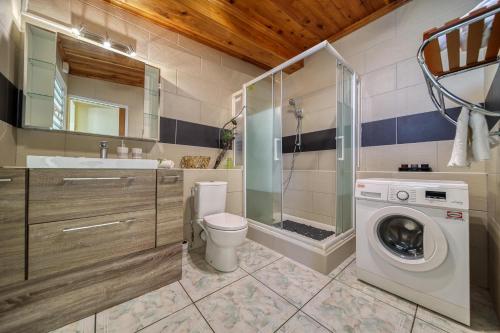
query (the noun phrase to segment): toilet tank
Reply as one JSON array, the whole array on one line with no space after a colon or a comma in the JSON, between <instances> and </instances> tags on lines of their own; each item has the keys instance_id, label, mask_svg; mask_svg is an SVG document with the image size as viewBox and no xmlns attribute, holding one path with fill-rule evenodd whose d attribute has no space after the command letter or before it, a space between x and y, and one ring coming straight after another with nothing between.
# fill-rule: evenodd
<instances>
[{"instance_id":1,"label":"toilet tank","mask_svg":"<svg viewBox=\"0 0 500 333\"><path fill-rule=\"evenodd\" d=\"M195 212L195 218L200 219L208 215L225 212L226 202L227 182L219 181L209 181L205 182L196 182L195 185L194 204Z\"/></svg>"}]
</instances>

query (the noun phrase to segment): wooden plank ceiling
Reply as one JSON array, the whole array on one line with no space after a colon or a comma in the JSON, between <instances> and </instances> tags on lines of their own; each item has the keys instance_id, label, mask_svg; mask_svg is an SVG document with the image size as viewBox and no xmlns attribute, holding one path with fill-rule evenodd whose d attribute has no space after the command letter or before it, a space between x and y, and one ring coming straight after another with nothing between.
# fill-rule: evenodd
<instances>
[{"instance_id":1,"label":"wooden plank ceiling","mask_svg":"<svg viewBox=\"0 0 500 333\"><path fill-rule=\"evenodd\" d=\"M58 34L58 51L63 61L69 63L69 74L79 76L139 87L144 88L145 67L144 63L111 51L76 39L62 34Z\"/></svg>"},{"instance_id":2,"label":"wooden plank ceiling","mask_svg":"<svg viewBox=\"0 0 500 333\"><path fill-rule=\"evenodd\" d=\"M104 0L112 4L207 45L266 69L274 67L318 43L324 40L334 41L392 11L410 0Z\"/></svg>"}]
</instances>

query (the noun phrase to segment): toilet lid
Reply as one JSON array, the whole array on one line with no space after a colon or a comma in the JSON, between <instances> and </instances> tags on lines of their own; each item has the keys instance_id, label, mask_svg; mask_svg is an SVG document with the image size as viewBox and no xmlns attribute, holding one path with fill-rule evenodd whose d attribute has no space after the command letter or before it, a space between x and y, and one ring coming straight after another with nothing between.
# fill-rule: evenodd
<instances>
[{"instance_id":1,"label":"toilet lid","mask_svg":"<svg viewBox=\"0 0 500 333\"><path fill-rule=\"evenodd\" d=\"M236 215L228 213L219 213L217 214L209 215L204 217L204 220L207 226L214 229L229 231L241 230L247 227L247 220L243 217Z\"/></svg>"}]
</instances>

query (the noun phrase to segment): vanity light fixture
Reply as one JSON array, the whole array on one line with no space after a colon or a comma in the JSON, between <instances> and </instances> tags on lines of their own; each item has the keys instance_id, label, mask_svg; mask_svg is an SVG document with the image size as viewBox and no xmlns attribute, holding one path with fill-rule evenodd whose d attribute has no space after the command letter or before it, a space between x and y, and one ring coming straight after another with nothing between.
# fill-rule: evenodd
<instances>
[{"instance_id":1,"label":"vanity light fixture","mask_svg":"<svg viewBox=\"0 0 500 333\"><path fill-rule=\"evenodd\" d=\"M78 27L72 27L71 30L72 34L74 34L74 35L79 37L80 36L81 36L83 28L82 26Z\"/></svg>"},{"instance_id":2,"label":"vanity light fixture","mask_svg":"<svg viewBox=\"0 0 500 333\"><path fill-rule=\"evenodd\" d=\"M134 49L130 46L129 45L128 50L127 52L129 56L134 57L136 56L136 53Z\"/></svg>"},{"instance_id":3,"label":"vanity light fixture","mask_svg":"<svg viewBox=\"0 0 500 333\"><path fill-rule=\"evenodd\" d=\"M112 44L111 43L111 42L108 36L106 34L106 37L103 42L103 46L108 49L110 49Z\"/></svg>"}]
</instances>

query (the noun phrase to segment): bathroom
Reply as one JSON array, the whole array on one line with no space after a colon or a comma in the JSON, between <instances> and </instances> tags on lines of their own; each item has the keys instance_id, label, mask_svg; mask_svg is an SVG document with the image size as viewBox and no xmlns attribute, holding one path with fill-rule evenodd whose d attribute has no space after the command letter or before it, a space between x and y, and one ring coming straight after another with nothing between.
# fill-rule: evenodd
<instances>
[{"instance_id":1,"label":"bathroom","mask_svg":"<svg viewBox=\"0 0 500 333\"><path fill-rule=\"evenodd\" d=\"M500 195L500 147L491 147L489 159L461 167L449 167L457 127L443 116L431 98L418 56L425 32L464 16L480 4L481 0L242 1L0 0L0 194L0 249L0 301L0 332L305 332L500 332L500 210L496 208ZM414 289L403 282L396 287L363 275L361 221L365 209L376 207L354 186L380 186L380 178L392 187L448 184L446 191L467 189L466 232L470 245L462 259L448 238L448 260L441 268L459 261L466 271L453 270L468 286L456 294L470 294L470 319L435 307L407 292ZM455 95L486 110L499 111L500 77L496 60L442 79L442 84ZM497 41L500 14L485 20L490 36L468 34L471 40ZM109 63L97 57L108 52L124 71L111 67L111 76L98 83ZM421 281L444 290L448 275L442 273ZM456 120L461 104L448 98L445 111ZM498 10L498 2L490 1L484 15ZM232 135L225 155L222 143L228 131ZM455 224L458 207L445 210ZM499 130L493 115L489 120L491 133ZM399 266L380 261L383 272ZM445 70L448 66L449 50L441 53ZM40 122L42 110L48 110L48 123ZM214 213L224 214L216 222L206 217ZM230 244L225 248L212 248L216 242ZM419 171L399 171L416 164ZM408 276L419 277L427 273L412 271ZM441 194L434 187L432 202Z\"/></svg>"}]
</instances>

